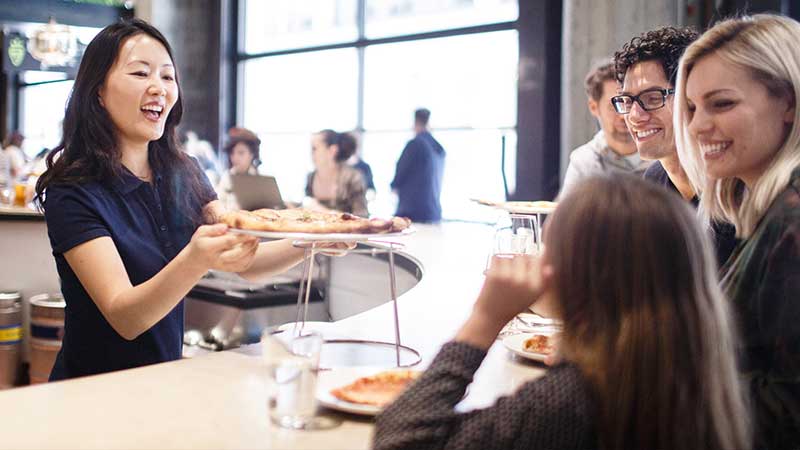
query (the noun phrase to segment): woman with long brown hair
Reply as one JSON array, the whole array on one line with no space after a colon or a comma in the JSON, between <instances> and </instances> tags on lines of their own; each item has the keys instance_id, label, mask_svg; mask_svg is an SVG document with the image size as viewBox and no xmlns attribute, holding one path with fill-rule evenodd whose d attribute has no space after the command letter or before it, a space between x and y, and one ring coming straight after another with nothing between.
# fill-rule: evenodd
<instances>
[{"instance_id":1,"label":"woman with long brown hair","mask_svg":"<svg viewBox=\"0 0 800 450\"><path fill-rule=\"evenodd\" d=\"M378 449L526 449L530 448L681 449L742 449L750 447L748 412L735 366L733 333L728 310L717 283L715 264L711 246L690 207L670 192L632 176L598 176L578 184L564 199L551 217L545 234L546 249L541 257L495 258L470 316L453 341L445 345L422 377L378 418L374 447ZM459 414L454 409L502 326L534 302L539 311L564 321L559 351L562 360L539 379L527 383L510 396L500 398L492 407Z\"/></svg>"}]
</instances>

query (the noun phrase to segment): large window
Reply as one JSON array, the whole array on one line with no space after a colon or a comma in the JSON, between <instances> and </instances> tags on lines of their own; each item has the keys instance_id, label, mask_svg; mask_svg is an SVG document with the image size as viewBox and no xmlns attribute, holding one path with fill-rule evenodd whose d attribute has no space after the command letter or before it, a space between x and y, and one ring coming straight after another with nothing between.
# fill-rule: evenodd
<instances>
[{"instance_id":1,"label":"large window","mask_svg":"<svg viewBox=\"0 0 800 450\"><path fill-rule=\"evenodd\" d=\"M518 14L517 0L366 0L366 37L374 38L417 33L511 21L517 20Z\"/></svg>"},{"instance_id":2,"label":"large window","mask_svg":"<svg viewBox=\"0 0 800 450\"><path fill-rule=\"evenodd\" d=\"M357 127L358 60L355 48L295 54L249 60L243 63L243 110L242 125L256 132L263 140L261 155L262 164L260 171L274 175L279 181L283 196L296 201L304 196L305 174L313 170L310 155L310 132L328 128L336 130L351 130Z\"/></svg>"},{"instance_id":3,"label":"large window","mask_svg":"<svg viewBox=\"0 0 800 450\"><path fill-rule=\"evenodd\" d=\"M244 23L244 49L247 54L314 46L342 42L354 41L358 37L356 0L250 0L245 2L243 11Z\"/></svg>"},{"instance_id":4,"label":"large window","mask_svg":"<svg viewBox=\"0 0 800 450\"><path fill-rule=\"evenodd\" d=\"M26 138L22 147L27 157L31 159L44 149L53 149L61 140L62 123L67 102L73 85L73 81L66 79L66 74L55 72L49 72L29 71L24 73L21 80L25 85L20 91L20 110L22 129L22 133Z\"/></svg>"},{"instance_id":5,"label":"large window","mask_svg":"<svg viewBox=\"0 0 800 450\"><path fill-rule=\"evenodd\" d=\"M516 144L518 36L514 28L518 7L515 0L398 0L366 1L326 0L324 8L311 8L315 1L303 2L251 0L243 3L244 43L239 65L241 84L238 123L257 132L262 140L262 172L276 176L284 196L294 201L303 198L306 174L312 170L309 141L311 133L325 128L358 132L362 157L372 168L377 192L369 210L375 214L393 214L393 198L389 189L397 160L406 142L413 137L413 111L420 106L431 110L431 131L447 151L442 198L445 219L488 219L484 211L470 202L470 198L503 199L502 154L505 150L509 189L513 189ZM440 31L472 26L462 34ZM358 15L357 3L366 9Z\"/></svg>"}]
</instances>

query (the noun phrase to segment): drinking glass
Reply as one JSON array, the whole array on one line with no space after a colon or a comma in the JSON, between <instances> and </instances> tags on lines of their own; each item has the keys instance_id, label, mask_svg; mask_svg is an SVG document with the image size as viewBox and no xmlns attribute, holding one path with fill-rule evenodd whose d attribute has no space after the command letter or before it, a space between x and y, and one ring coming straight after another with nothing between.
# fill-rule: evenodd
<instances>
[{"instance_id":1,"label":"drinking glass","mask_svg":"<svg viewBox=\"0 0 800 450\"><path fill-rule=\"evenodd\" d=\"M17 183L14 187L14 198L13 205L19 207L25 207L27 202L26 201L26 185Z\"/></svg>"},{"instance_id":2,"label":"drinking glass","mask_svg":"<svg viewBox=\"0 0 800 450\"><path fill-rule=\"evenodd\" d=\"M512 258L519 255L531 255L537 253L541 247L541 241L538 230L537 216L529 215L510 214L501 218L495 226L495 232L491 249L488 255L485 269L488 270L491 265L492 258L495 256L506 258Z\"/></svg>"},{"instance_id":3,"label":"drinking glass","mask_svg":"<svg viewBox=\"0 0 800 450\"><path fill-rule=\"evenodd\" d=\"M306 332L301 335L297 335L281 338L265 334L262 338L262 350L267 363L268 379L270 383L269 396L269 414L272 422L280 427L301 430L317 428L316 414L317 410L316 387L320 353L323 342L322 335L312 332Z\"/></svg>"}]
</instances>

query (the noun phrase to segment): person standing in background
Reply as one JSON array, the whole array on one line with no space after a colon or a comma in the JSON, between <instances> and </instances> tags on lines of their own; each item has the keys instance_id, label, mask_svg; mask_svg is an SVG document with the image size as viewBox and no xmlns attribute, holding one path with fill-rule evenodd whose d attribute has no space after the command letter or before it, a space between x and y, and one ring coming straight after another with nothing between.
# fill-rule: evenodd
<instances>
[{"instance_id":1,"label":"person standing in background","mask_svg":"<svg viewBox=\"0 0 800 450\"><path fill-rule=\"evenodd\" d=\"M586 76L584 84L588 100L589 111L599 124L600 129L589 142L575 149L570 155L570 160L565 176L560 196L562 196L579 181L593 174L608 172L627 172L641 177L652 162L641 159L625 122L624 117L616 113L610 99L616 95L618 87L616 82L614 61L607 59L595 65Z\"/></svg>"},{"instance_id":2,"label":"person standing in background","mask_svg":"<svg viewBox=\"0 0 800 450\"><path fill-rule=\"evenodd\" d=\"M442 217L440 197L446 152L431 134L428 127L430 111L424 108L420 108L415 111L414 129L416 136L407 143L396 165L395 177L391 183L391 188L398 194L398 205L396 215L407 217L416 222L439 222Z\"/></svg>"},{"instance_id":3,"label":"person standing in background","mask_svg":"<svg viewBox=\"0 0 800 450\"><path fill-rule=\"evenodd\" d=\"M10 188L13 184L13 179L11 176L11 163L10 158L4 151L0 151L0 202L8 201L7 197L8 193L6 190Z\"/></svg>"},{"instance_id":4,"label":"person standing in background","mask_svg":"<svg viewBox=\"0 0 800 450\"><path fill-rule=\"evenodd\" d=\"M375 188L373 176L371 168L359 155L355 155L355 161L350 165L357 169L361 172L364 179L366 189L369 190L375 191Z\"/></svg>"},{"instance_id":5,"label":"person standing in background","mask_svg":"<svg viewBox=\"0 0 800 450\"><path fill-rule=\"evenodd\" d=\"M27 162L27 159L22 149L22 146L25 138L20 132L16 131L10 133L3 143L3 151L6 155L10 164L10 172L12 180L15 180L24 175L24 169Z\"/></svg>"},{"instance_id":6,"label":"person standing in background","mask_svg":"<svg viewBox=\"0 0 800 450\"><path fill-rule=\"evenodd\" d=\"M182 139L184 151L191 156L195 158L212 184L217 184L220 179L218 160L217 156L210 142L200 139L194 131L187 131Z\"/></svg>"}]
</instances>

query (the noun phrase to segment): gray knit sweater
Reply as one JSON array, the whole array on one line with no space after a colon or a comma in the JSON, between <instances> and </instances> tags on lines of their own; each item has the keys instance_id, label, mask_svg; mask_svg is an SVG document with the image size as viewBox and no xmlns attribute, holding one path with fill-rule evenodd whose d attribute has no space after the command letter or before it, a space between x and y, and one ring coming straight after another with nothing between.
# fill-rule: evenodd
<instances>
[{"instance_id":1,"label":"gray knit sweater","mask_svg":"<svg viewBox=\"0 0 800 450\"><path fill-rule=\"evenodd\" d=\"M502 397L491 407L464 413L455 412L454 407L460 401L487 352L463 343L452 342L445 344L426 372L402 395L377 418L373 447L379 450L412 449L416 450L449 449L503 450L510 449L584 449L597 447L592 408L587 382L578 369L574 365L563 364L550 369L543 377L527 383L511 396Z\"/></svg>"}]
</instances>

